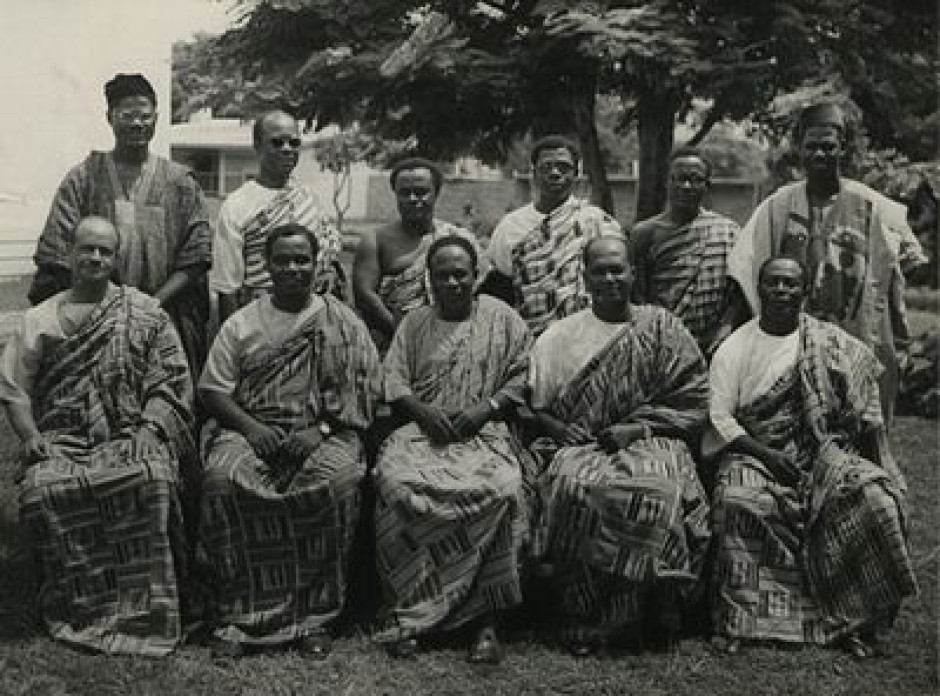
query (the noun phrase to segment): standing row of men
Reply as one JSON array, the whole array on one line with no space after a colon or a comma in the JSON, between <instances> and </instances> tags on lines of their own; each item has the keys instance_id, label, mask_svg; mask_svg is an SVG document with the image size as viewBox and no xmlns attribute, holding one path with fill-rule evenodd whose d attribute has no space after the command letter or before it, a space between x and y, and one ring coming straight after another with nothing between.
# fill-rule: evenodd
<instances>
[{"instance_id":1,"label":"standing row of men","mask_svg":"<svg viewBox=\"0 0 940 696\"><path fill-rule=\"evenodd\" d=\"M214 638L227 647L297 644L315 656L329 649L323 629L340 609L365 460L363 439L382 389L399 423L376 458L376 554L388 607L379 637L398 655L412 654L422 633L477 623L470 659L498 661L497 614L521 600L520 561L530 555L547 561L565 640L577 655L649 618L649 607L677 607L699 577L708 537L708 503L692 460L710 415L712 442L703 449L718 461L714 527L719 546L714 603L718 631L733 637L846 642L860 656L871 655L874 630L915 587L900 520L903 481L883 443L886 419L877 407L879 364L868 349L901 304L888 301L898 289L897 251L871 203L865 208L838 176L839 122L809 113L803 144L830 167L764 204L741 236L731 222L699 208L710 173L701 154L682 150L671 160L669 208L626 239L610 216L571 195L578 163L576 147L561 139L542 140L532 151L537 198L498 225L485 258L471 237L433 219L433 206L443 178L432 163L410 159L391 172L402 221L363 238L352 273L356 304L386 357L383 381L375 347L362 322L330 293L341 287L337 238L290 176L300 145L296 121L278 112L259 119L254 132L260 175L223 204L211 277L225 320L203 370L197 340L183 341L209 423L195 446L189 385L176 334L156 304L195 299L179 290L203 282L210 249L197 189L161 184L162 226L151 228L146 196L134 198L162 166L147 150L156 102L141 76L118 76L106 89L116 145L96 170L69 174L39 245L33 298L67 287L30 312L6 353L0 395L31 456L22 488L23 519L37 536L50 603L43 613L54 635L105 650L164 653L179 639L179 586L190 580L182 511L196 488L195 540L212 580ZM799 314L804 294L855 333L858 339ZM745 298L759 317L721 344L746 309ZM514 414L526 404L535 412L520 439ZM761 344L774 354L773 366L745 361ZM774 212L800 200L812 214ZM714 354L711 400L703 354ZM171 313L180 335L196 326ZM170 221L179 232L151 241ZM121 270L125 286L109 282L113 266ZM75 355L53 371L49 361ZM194 201L183 213L176 197Z\"/></svg>"}]
</instances>

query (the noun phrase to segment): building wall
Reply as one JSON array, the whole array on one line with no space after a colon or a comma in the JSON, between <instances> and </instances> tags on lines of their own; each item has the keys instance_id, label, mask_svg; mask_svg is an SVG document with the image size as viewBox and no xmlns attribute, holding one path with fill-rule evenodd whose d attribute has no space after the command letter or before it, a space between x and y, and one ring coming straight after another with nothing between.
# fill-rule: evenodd
<instances>
[{"instance_id":1,"label":"building wall","mask_svg":"<svg viewBox=\"0 0 940 696\"><path fill-rule=\"evenodd\" d=\"M148 76L154 86L162 113L152 148L160 154L168 153L168 120L170 96L170 58L171 36L161 30L177 1L147 3L106 0L3 0L0 43L5 48L0 70L3 97L0 101L0 220L0 277L32 271L31 256L54 191L69 168L81 160L92 149L109 149L113 143L106 119L103 84L117 72L140 72Z\"/></svg>"}]
</instances>

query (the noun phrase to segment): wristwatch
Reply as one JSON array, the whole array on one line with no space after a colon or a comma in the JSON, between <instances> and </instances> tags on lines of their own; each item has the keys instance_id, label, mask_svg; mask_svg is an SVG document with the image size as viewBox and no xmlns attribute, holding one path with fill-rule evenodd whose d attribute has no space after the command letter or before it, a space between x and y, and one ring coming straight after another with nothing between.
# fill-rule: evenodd
<instances>
[{"instance_id":1,"label":"wristwatch","mask_svg":"<svg viewBox=\"0 0 940 696\"><path fill-rule=\"evenodd\" d=\"M333 431L328 421L323 420L319 422L318 428L323 437L325 438L331 435Z\"/></svg>"},{"instance_id":2,"label":"wristwatch","mask_svg":"<svg viewBox=\"0 0 940 696\"><path fill-rule=\"evenodd\" d=\"M501 407L499 402L493 397L489 397L487 401L489 406L491 410L494 414L501 414Z\"/></svg>"}]
</instances>

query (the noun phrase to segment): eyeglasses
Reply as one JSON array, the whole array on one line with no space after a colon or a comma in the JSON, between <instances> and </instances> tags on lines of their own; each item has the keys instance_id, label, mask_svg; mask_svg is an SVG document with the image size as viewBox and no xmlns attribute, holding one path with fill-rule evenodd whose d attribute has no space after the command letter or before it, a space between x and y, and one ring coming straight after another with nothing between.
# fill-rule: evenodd
<instances>
[{"instance_id":1,"label":"eyeglasses","mask_svg":"<svg viewBox=\"0 0 940 696\"><path fill-rule=\"evenodd\" d=\"M536 164L536 169L541 173L550 173L554 170L558 170L561 174L570 174L574 172L575 167L572 163L566 162L547 161Z\"/></svg>"},{"instance_id":2,"label":"eyeglasses","mask_svg":"<svg viewBox=\"0 0 940 696\"><path fill-rule=\"evenodd\" d=\"M688 184L692 186L704 186L708 184L708 178L697 174L672 174L669 178L671 182L678 184Z\"/></svg>"},{"instance_id":3,"label":"eyeglasses","mask_svg":"<svg viewBox=\"0 0 940 696\"><path fill-rule=\"evenodd\" d=\"M119 120L123 122L129 122L140 121L146 123L151 122L155 117L155 112L146 112L123 110L116 110L113 115Z\"/></svg>"},{"instance_id":4,"label":"eyeglasses","mask_svg":"<svg viewBox=\"0 0 940 696\"><path fill-rule=\"evenodd\" d=\"M287 145L292 149L299 149L302 141L299 137L272 137L269 142L276 149L280 149Z\"/></svg>"}]
</instances>

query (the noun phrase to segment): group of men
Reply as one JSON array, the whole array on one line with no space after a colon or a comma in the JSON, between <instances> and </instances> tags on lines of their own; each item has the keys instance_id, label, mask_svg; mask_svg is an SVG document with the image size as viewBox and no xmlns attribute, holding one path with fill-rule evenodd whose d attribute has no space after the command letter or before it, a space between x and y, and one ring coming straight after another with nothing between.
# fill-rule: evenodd
<instances>
[{"instance_id":1,"label":"group of men","mask_svg":"<svg viewBox=\"0 0 940 696\"><path fill-rule=\"evenodd\" d=\"M667 208L626 235L610 215L572 194L579 164L577 147L562 137L547 137L533 146L533 202L502 219L484 252L473 235L433 216L443 174L426 159L405 159L390 171L401 220L361 237L353 266L350 308L339 237L293 172L301 146L298 122L283 112L266 113L254 126L259 177L228 196L212 233L199 189L183 169L149 153L157 100L142 75L118 75L105 88L116 147L92 155L65 178L38 244L31 308L5 350L0 378L0 399L26 450L19 479L21 519L41 563L41 614L53 637L109 653L166 654L183 640L194 596L208 596L200 614L216 650L229 655L287 645L319 658L330 651L329 631L346 602L350 556L368 479L374 488L375 561L383 598L375 639L400 658L415 654L425 636L458 629L472 630L468 659L493 664L503 657L497 626L508 610L523 603L531 567L556 600L548 608L559 639L574 655L588 655L609 643L652 634L675 640L686 605L707 585L714 629L734 653L744 638L843 644L860 659L876 654L876 636L916 587L903 520L904 480L884 440L891 420L893 332L903 329L899 244L862 186L838 176L844 122L830 106L806 110L799 135L808 178L767 198L744 229L701 205L711 177L709 162L695 149L680 149L671 157ZM207 282L219 296L220 329L209 347Z\"/></svg>"}]
</instances>

